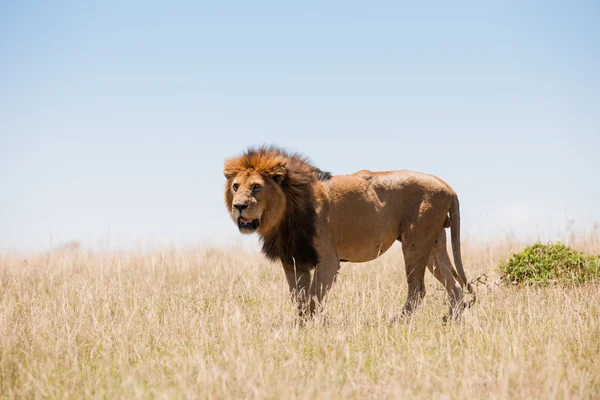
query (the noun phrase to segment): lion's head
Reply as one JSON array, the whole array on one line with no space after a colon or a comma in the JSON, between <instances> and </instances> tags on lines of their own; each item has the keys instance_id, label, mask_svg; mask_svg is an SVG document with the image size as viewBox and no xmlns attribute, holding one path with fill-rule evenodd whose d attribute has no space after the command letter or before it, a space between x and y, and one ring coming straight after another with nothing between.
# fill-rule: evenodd
<instances>
[{"instance_id":1,"label":"lion's head","mask_svg":"<svg viewBox=\"0 0 600 400\"><path fill-rule=\"evenodd\" d=\"M276 147L261 147L249 149L239 157L230 158L225 161L224 174L227 180L225 186L225 200L228 211L241 232L245 234L259 233L263 241L263 251L270 258L290 259L303 250L299 246L312 246L312 237L314 233L315 216L313 183L331 178L330 174L321 171L315 167L305 158L297 154L290 154Z\"/></svg>"},{"instance_id":2,"label":"lion's head","mask_svg":"<svg viewBox=\"0 0 600 400\"><path fill-rule=\"evenodd\" d=\"M227 178L225 193L226 203L232 218L237 225L241 233L248 234L256 232L263 234L268 233L278 225L282 218L286 207L286 198L280 185L286 175L286 169L281 166L275 166L266 170L258 170L250 168L232 172L226 168L225 174Z\"/></svg>"}]
</instances>

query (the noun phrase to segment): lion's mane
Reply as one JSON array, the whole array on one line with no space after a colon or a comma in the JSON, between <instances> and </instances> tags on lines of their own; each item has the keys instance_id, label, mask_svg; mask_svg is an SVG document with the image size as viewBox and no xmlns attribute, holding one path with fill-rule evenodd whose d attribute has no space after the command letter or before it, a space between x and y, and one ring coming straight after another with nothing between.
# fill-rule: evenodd
<instances>
[{"instance_id":1,"label":"lion's mane","mask_svg":"<svg viewBox=\"0 0 600 400\"><path fill-rule=\"evenodd\" d=\"M286 171L285 178L279 183L286 199L284 215L278 227L261 236L262 251L272 262L278 259L287 264L298 264L316 266L319 262L317 253L313 244L313 240L316 233L316 220L314 184L318 181L325 181L331 179L331 174L320 170L313 165L309 159L297 153L290 153L280 148L273 146L264 146L256 148L250 148L240 156L226 160L224 170L229 182L240 172L251 169L257 171L269 179L269 172L278 167L283 167ZM230 185L228 183L225 196L229 208L232 200Z\"/></svg>"}]
</instances>

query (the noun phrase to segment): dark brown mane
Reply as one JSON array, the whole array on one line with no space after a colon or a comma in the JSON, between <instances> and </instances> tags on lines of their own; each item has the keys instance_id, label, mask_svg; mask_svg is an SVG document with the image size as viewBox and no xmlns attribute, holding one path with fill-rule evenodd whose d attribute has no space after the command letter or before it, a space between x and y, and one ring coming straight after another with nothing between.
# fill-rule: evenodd
<instances>
[{"instance_id":1,"label":"dark brown mane","mask_svg":"<svg viewBox=\"0 0 600 400\"><path fill-rule=\"evenodd\" d=\"M325 181L331 179L331 174L320 170L313 165L309 159L297 153L289 153L280 148L272 146L265 146L257 148L249 148L242 156L226 161L225 171L233 174L251 168L261 173L270 171L274 167L278 165L282 166L287 170L287 175L280 184L288 202L284 217L276 232L261 237L262 251L272 261L279 259L285 264L309 265L313 269L319 262L317 253L313 245L313 240L316 233L316 223L315 196L313 186L317 181Z\"/></svg>"}]
</instances>

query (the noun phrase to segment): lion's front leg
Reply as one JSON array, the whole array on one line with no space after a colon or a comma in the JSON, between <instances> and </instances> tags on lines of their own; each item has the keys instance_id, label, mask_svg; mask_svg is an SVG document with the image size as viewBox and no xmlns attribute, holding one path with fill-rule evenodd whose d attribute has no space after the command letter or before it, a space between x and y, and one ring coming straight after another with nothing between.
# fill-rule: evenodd
<instances>
[{"instance_id":1,"label":"lion's front leg","mask_svg":"<svg viewBox=\"0 0 600 400\"><path fill-rule=\"evenodd\" d=\"M320 254L320 262L316 267L314 272L310 290L310 311L312 315L316 309L317 304L315 301L316 299L319 305L323 306L326 299L327 292L330 290L334 282L340 267L340 261L335 250L324 254Z\"/></svg>"},{"instance_id":2,"label":"lion's front leg","mask_svg":"<svg viewBox=\"0 0 600 400\"><path fill-rule=\"evenodd\" d=\"M309 291L311 279L310 268L306 266L291 264L284 264L283 266L289 286L292 301L294 301L297 305L300 316L305 316L309 303Z\"/></svg>"}]
</instances>

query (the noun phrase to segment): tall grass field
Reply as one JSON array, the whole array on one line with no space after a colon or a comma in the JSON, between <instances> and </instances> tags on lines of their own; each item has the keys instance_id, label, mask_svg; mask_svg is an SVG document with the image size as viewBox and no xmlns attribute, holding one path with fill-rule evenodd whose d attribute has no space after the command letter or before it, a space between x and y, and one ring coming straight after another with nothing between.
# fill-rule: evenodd
<instances>
[{"instance_id":1,"label":"tall grass field","mask_svg":"<svg viewBox=\"0 0 600 400\"><path fill-rule=\"evenodd\" d=\"M74 249L27 255L0 255L0 398L81 398L333 399L398 398L473 399L600 399L600 283L596 281L577 286L552 285L528 286L499 283L498 263L526 246L508 239L488 244L475 244L463 239L463 259L469 279L487 275L486 283L476 283L477 301L458 322L443 323L442 318L447 311L446 292L427 271L425 301L410 320L392 323L404 304L407 288L401 249L397 245L379 259L365 264L344 264L323 312L305 324L298 324L281 266L266 261L260 253L235 247L135 252L90 252ZM579 250L598 255L600 246L596 237L590 237L571 244Z\"/></svg>"}]
</instances>

